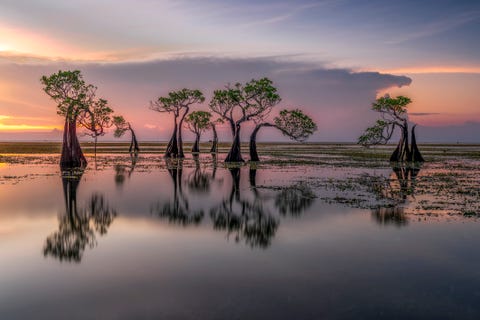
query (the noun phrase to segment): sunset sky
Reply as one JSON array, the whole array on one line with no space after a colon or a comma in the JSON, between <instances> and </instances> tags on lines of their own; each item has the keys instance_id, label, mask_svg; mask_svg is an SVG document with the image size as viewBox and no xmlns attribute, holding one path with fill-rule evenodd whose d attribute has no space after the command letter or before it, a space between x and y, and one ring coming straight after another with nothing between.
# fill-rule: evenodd
<instances>
[{"instance_id":1,"label":"sunset sky","mask_svg":"<svg viewBox=\"0 0 480 320\"><path fill-rule=\"evenodd\" d=\"M221 88L227 83L269 76L277 86L283 101L279 107L300 107L317 121L319 129L311 141L353 141L376 118L369 105L375 98L386 93L407 95L414 101L410 107L410 119L419 125L419 141L424 142L480 142L480 1L425 0L421 1L355 0L298 1L152 0L78 0L74 1L32 0L1 0L0 5L0 140L31 140L58 139L63 119L56 115L55 103L42 92L39 78L62 69L81 69L86 81L97 86L99 95L109 100L113 108L132 122L141 140L167 140L170 134L172 117L149 110L149 101L172 90L185 87L202 89L209 100L213 88ZM266 130L259 139L284 141L278 133ZM225 129L223 140L231 139ZM205 104L195 109L207 109Z\"/></svg>"}]
</instances>

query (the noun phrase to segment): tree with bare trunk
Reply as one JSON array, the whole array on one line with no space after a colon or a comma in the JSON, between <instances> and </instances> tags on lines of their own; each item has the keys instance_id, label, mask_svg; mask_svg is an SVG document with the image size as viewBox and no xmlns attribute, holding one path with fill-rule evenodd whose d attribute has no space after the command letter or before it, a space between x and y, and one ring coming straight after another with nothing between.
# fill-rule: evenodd
<instances>
[{"instance_id":1,"label":"tree with bare trunk","mask_svg":"<svg viewBox=\"0 0 480 320\"><path fill-rule=\"evenodd\" d=\"M199 153L200 151L199 146L200 142L201 134L210 127L211 123L210 118L211 120L211 113L204 111L194 111L187 116L185 120L187 127L191 132L195 134L195 141L192 148L192 153Z\"/></svg>"},{"instance_id":2,"label":"tree with bare trunk","mask_svg":"<svg viewBox=\"0 0 480 320\"><path fill-rule=\"evenodd\" d=\"M131 137L131 141L129 149L129 153L133 153L137 154L140 150L136 135L130 123L125 120L123 116L119 115L115 116L113 116L113 123L115 126L114 136L115 138L119 138L123 136L127 131L130 131Z\"/></svg>"},{"instance_id":3,"label":"tree with bare trunk","mask_svg":"<svg viewBox=\"0 0 480 320\"><path fill-rule=\"evenodd\" d=\"M184 158L182 135L182 130L183 122L190 109L190 105L198 103L203 103L205 100L203 93L199 90L192 90L184 88L183 90L169 92L167 97L160 97L156 100L150 102L150 109L159 112L173 113L174 117L174 128L172 136L166 148L165 157L173 157ZM179 117L181 121L177 121Z\"/></svg>"},{"instance_id":4,"label":"tree with bare trunk","mask_svg":"<svg viewBox=\"0 0 480 320\"><path fill-rule=\"evenodd\" d=\"M244 162L241 153L241 148L240 132L242 123L254 120L258 122L267 117L273 107L281 101L280 97L277 93L277 89L273 86L273 82L267 78L263 78L259 80L252 79L244 85L238 83L233 86L227 85L225 90L215 90L213 97L209 105L211 110L229 123L231 130L233 141L231 148L224 162Z\"/></svg>"},{"instance_id":5,"label":"tree with bare trunk","mask_svg":"<svg viewBox=\"0 0 480 320\"><path fill-rule=\"evenodd\" d=\"M358 143L367 147L373 145L385 144L389 142L392 137L396 127L400 128L400 139L396 148L390 158L390 162L425 162L416 144L415 129L416 125L413 126L411 132L412 135L410 147L409 144L409 133L408 122L407 105L411 103L411 99L403 96L399 96L392 98L388 95L377 99L372 105L372 110L380 113L381 119L377 120L373 126L366 129L364 134L359 137Z\"/></svg>"},{"instance_id":6,"label":"tree with bare trunk","mask_svg":"<svg viewBox=\"0 0 480 320\"><path fill-rule=\"evenodd\" d=\"M60 163L62 169L81 167L82 168L86 167L87 163L86 159L83 153L77 137L76 130L78 119L82 112L87 111L95 97L96 87L90 84L86 84L79 70L71 71L61 71L61 70L49 76L43 76L40 80L43 85L43 89L57 104L57 114L65 118L63 137L62 151Z\"/></svg>"},{"instance_id":7,"label":"tree with bare trunk","mask_svg":"<svg viewBox=\"0 0 480 320\"><path fill-rule=\"evenodd\" d=\"M308 137L316 131L317 127L313 119L298 109L290 110L281 110L278 116L274 118L274 122L261 122L257 123L250 137L249 149L250 151L250 161L260 161L257 151L256 140L259 130L263 127L273 127L279 130L286 136L296 141L301 142L305 141Z\"/></svg>"},{"instance_id":8,"label":"tree with bare trunk","mask_svg":"<svg viewBox=\"0 0 480 320\"><path fill-rule=\"evenodd\" d=\"M213 135L212 140L212 145L210 151L210 153L215 154L218 152L218 135L216 127L217 124L222 124L224 123L223 119L219 118L215 120L210 122L210 126L209 126L212 130Z\"/></svg>"},{"instance_id":9,"label":"tree with bare trunk","mask_svg":"<svg viewBox=\"0 0 480 320\"><path fill-rule=\"evenodd\" d=\"M108 105L108 101L104 99L93 100L89 108L81 111L79 118L79 122L80 126L86 129L85 135L91 136L94 140L94 156L96 160L97 146L97 141L98 137L106 134L106 129L110 128L113 124L111 115L113 111Z\"/></svg>"}]
</instances>

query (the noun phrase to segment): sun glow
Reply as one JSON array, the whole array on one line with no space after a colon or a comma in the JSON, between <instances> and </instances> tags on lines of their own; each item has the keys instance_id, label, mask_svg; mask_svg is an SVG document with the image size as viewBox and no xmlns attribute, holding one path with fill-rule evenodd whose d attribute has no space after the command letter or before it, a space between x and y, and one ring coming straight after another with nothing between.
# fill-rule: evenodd
<instances>
[{"instance_id":1,"label":"sun glow","mask_svg":"<svg viewBox=\"0 0 480 320\"><path fill-rule=\"evenodd\" d=\"M23 123L14 123L18 121L18 120L13 117L4 115L0 115L0 131L5 132L9 132L16 131L14 132L24 131L51 131L55 129L60 129L58 126L46 125L27 124ZM14 122L12 123L5 123L6 121L10 122Z\"/></svg>"}]
</instances>

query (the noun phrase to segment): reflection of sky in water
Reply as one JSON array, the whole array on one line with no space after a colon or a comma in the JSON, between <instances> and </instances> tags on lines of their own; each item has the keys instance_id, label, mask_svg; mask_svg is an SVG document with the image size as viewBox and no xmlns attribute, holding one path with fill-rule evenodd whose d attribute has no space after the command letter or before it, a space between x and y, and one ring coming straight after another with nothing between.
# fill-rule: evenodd
<instances>
[{"instance_id":1,"label":"reflection of sky in water","mask_svg":"<svg viewBox=\"0 0 480 320\"><path fill-rule=\"evenodd\" d=\"M56 166L31 167L19 165L1 168L3 176L22 176L18 183L8 180L0 188L0 318L129 318L135 317L168 318L246 318L250 319L369 318L377 317L394 318L478 318L479 256L476 245L480 239L478 223L463 222L411 224L403 228L390 227L380 228L370 210L355 209L340 205L326 204L309 196L297 183L300 178L320 174L310 167L301 172L281 168L257 170L254 182L247 165L233 174L220 164L214 173L211 166L200 162L198 167L190 161L181 170L131 168L127 164L98 171L88 170L81 177L76 194L78 212L94 233L95 245L84 249L80 263L60 261L50 255L42 257L46 239L57 231L66 213L63 185ZM101 210L91 210L94 195L117 213L103 234L95 228L95 219ZM308 197L308 203L289 206L299 195ZM201 219L186 219L196 212L202 212ZM278 189L262 188L265 186L284 186ZM39 176L27 176L34 171Z\"/></svg>"}]
</instances>

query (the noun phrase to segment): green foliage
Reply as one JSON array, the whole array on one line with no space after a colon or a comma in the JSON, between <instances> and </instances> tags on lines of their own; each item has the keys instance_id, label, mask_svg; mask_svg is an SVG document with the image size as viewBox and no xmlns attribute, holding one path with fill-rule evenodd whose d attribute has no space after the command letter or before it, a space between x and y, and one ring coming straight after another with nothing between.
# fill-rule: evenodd
<instances>
[{"instance_id":1,"label":"green foliage","mask_svg":"<svg viewBox=\"0 0 480 320\"><path fill-rule=\"evenodd\" d=\"M210 120L212 116L211 113L204 111L194 111L187 116L185 120L190 131L194 133L198 134L209 128L211 124Z\"/></svg>"},{"instance_id":2,"label":"green foliage","mask_svg":"<svg viewBox=\"0 0 480 320\"><path fill-rule=\"evenodd\" d=\"M96 87L90 84L86 84L79 70L69 71L63 71L61 70L56 73L49 76L43 76L40 80L44 86L43 89L57 104L57 114L65 117L70 120L74 120L79 116L81 112L87 110L95 95Z\"/></svg>"},{"instance_id":3,"label":"green foliage","mask_svg":"<svg viewBox=\"0 0 480 320\"><path fill-rule=\"evenodd\" d=\"M372 105L372 110L380 113L381 119L377 120L374 125L366 129L364 133L359 137L357 143L367 147L371 145L384 144L388 143L392 136L396 126L403 128L407 128L406 124L408 119L407 110L407 106L412 102L410 98L403 96L398 96L395 98L391 98L388 94L383 97L378 98Z\"/></svg>"},{"instance_id":4,"label":"green foliage","mask_svg":"<svg viewBox=\"0 0 480 320\"><path fill-rule=\"evenodd\" d=\"M378 98L372 105L372 108L374 111L388 113L394 113L397 115L402 115L406 114L407 110L407 105L412 102L410 98L403 96L398 96L395 98L391 98L388 94L383 97Z\"/></svg>"},{"instance_id":5,"label":"green foliage","mask_svg":"<svg viewBox=\"0 0 480 320\"><path fill-rule=\"evenodd\" d=\"M180 90L176 91L169 92L167 96L163 97L159 97L156 101L151 101L150 105L150 109L159 112L168 112L166 113L174 112L175 116L178 116L180 109L187 107L195 103L202 103L206 100L203 94L200 90L193 90L185 88Z\"/></svg>"},{"instance_id":6,"label":"green foliage","mask_svg":"<svg viewBox=\"0 0 480 320\"><path fill-rule=\"evenodd\" d=\"M367 128L364 133L358 139L357 143L366 146L380 144L384 144L388 142L387 138L389 135L387 132L391 127L387 121L381 120L377 120L374 126Z\"/></svg>"},{"instance_id":7,"label":"green foliage","mask_svg":"<svg viewBox=\"0 0 480 320\"><path fill-rule=\"evenodd\" d=\"M79 124L87 130L86 134L95 138L95 137L102 136L106 133L105 129L112 126L112 116L113 111L108 105L108 101L104 99L99 99L93 101L88 109L82 111L79 118Z\"/></svg>"},{"instance_id":8,"label":"green foliage","mask_svg":"<svg viewBox=\"0 0 480 320\"><path fill-rule=\"evenodd\" d=\"M276 127L285 135L292 139L300 142L304 141L312 134L318 129L315 123L312 118L305 114L300 109L296 109L292 110L281 110L279 116L274 118L274 122Z\"/></svg>"},{"instance_id":9,"label":"green foliage","mask_svg":"<svg viewBox=\"0 0 480 320\"><path fill-rule=\"evenodd\" d=\"M215 90L209 105L211 110L230 122L234 122L234 113L238 112L240 116L236 123L252 120L259 121L266 117L270 112L272 107L279 103L281 99L277 92L277 89L273 86L273 82L267 78L263 78L258 80L253 79L244 85L237 83L232 87L228 86L222 90Z\"/></svg>"},{"instance_id":10,"label":"green foliage","mask_svg":"<svg viewBox=\"0 0 480 320\"><path fill-rule=\"evenodd\" d=\"M119 115L117 115L112 117L113 121L112 119L113 124L115 127L114 136L115 138L119 138L123 136L125 133L125 132L129 130L129 125L126 121L123 116Z\"/></svg>"}]
</instances>

